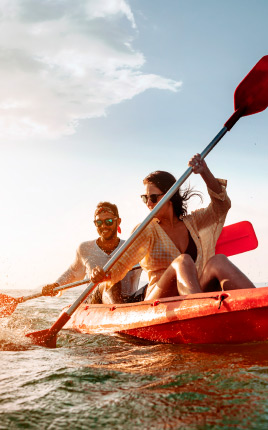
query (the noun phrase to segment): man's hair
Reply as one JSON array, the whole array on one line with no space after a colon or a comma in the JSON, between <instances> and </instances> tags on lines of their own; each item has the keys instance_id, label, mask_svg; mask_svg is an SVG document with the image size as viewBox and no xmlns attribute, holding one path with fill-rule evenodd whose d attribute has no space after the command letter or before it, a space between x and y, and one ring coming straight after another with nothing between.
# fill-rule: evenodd
<instances>
[{"instance_id":1,"label":"man's hair","mask_svg":"<svg viewBox=\"0 0 268 430\"><path fill-rule=\"evenodd\" d=\"M94 216L95 217L102 212L110 212L114 214L115 216L119 218L119 214L118 209L116 205L105 201L106 202L101 202L97 205Z\"/></svg>"}]
</instances>

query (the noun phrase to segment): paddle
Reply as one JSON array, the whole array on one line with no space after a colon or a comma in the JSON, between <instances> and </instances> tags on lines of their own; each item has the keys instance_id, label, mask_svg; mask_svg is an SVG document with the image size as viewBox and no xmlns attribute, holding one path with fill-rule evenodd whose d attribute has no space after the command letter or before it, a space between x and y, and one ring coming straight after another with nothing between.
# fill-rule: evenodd
<instances>
[{"instance_id":1,"label":"paddle","mask_svg":"<svg viewBox=\"0 0 268 430\"><path fill-rule=\"evenodd\" d=\"M223 254L227 256L230 256L246 252L252 250L256 249L258 245L258 241L255 232L251 223L247 221L243 221L225 227L223 228L216 245L215 250L215 254Z\"/></svg>"},{"instance_id":2,"label":"paddle","mask_svg":"<svg viewBox=\"0 0 268 430\"><path fill-rule=\"evenodd\" d=\"M268 56L264 56L254 67L243 80L236 89L234 96L234 101L235 111L227 121L222 129L205 149L201 154L203 160L221 139L234 125L242 116L250 115L264 110L268 105ZM27 334L35 344L50 347L56 347L56 336L72 315L94 288L94 284L90 283L88 287L84 291L67 311L62 313L56 322L48 329ZM192 172L192 168L190 166L186 171L170 189L130 237L114 255L103 268L105 272L109 271L113 265L117 262L120 257L130 246L149 223L153 219L164 204L169 200L185 181L189 177Z\"/></svg>"}]
</instances>

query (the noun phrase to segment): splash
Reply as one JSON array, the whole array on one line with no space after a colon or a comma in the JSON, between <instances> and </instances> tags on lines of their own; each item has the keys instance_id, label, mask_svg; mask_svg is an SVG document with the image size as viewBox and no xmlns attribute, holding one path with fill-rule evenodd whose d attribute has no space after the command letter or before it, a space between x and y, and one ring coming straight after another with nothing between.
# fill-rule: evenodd
<instances>
[{"instance_id":1,"label":"splash","mask_svg":"<svg viewBox=\"0 0 268 430\"><path fill-rule=\"evenodd\" d=\"M0 351L20 351L28 349L32 347L32 345L29 339L25 337L25 333L31 326L31 320L25 318L21 315L16 314L11 317L7 318L1 318L0 323Z\"/></svg>"},{"instance_id":2,"label":"splash","mask_svg":"<svg viewBox=\"0 0 268 430\"><path fill-rule=\"evenodd\" d=\"M18 329L19 330L14 330L9 328L5 328L3 329L0 325L0 351L21 351L29 349L32 345L30 341L25 337L24 332Z\"/></svg>"}]
</instances>

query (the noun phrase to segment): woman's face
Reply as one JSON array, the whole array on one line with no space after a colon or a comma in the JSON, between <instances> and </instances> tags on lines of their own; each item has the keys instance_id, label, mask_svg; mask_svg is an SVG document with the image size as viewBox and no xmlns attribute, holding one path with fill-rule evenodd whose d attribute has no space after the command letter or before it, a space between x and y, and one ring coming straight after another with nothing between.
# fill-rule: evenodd
<instances>
[{"instance_id":1,"label":"woman's face","mask_svg":"<svg viewBox=\"0 0 268 430\"><path fill-rule=\"evenodd\" d=\"M148 199L146 204L150 211L152 211L158 202L163 198L164 194L156 185L150 183L146 183L145 186L145 195L146 195ZM160 216L165 214L166 212L168 203L166 203L159 211L157 214L157 217L161 217ZM155 202L152 202L152 198L153 200Z\"/></svg>"}]
</instances>

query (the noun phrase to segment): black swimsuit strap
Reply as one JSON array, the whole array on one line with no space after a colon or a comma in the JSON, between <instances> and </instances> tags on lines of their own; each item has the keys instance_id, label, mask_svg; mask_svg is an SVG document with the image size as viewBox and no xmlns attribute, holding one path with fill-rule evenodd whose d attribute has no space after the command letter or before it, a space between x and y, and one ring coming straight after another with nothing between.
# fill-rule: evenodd
<instances>
[{"instance_id":1,"label":"black swimsuit strap","mask_svg":"<svg viewBox=\"0 0 268 430\"><path fill-rule=\"evenodd\" d=\"M189 231L188 229L188 232L189 242L187 248L185 252L185 254L189 254L192 258L195 263L197 256L197 248L195 243Z\"/></svg>"}]
</instances>

